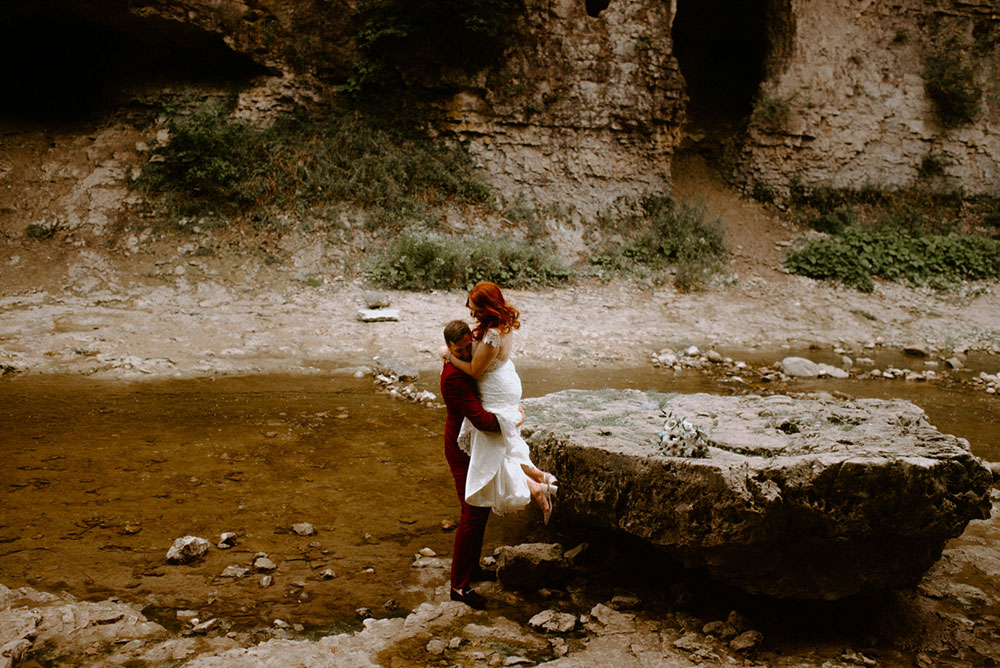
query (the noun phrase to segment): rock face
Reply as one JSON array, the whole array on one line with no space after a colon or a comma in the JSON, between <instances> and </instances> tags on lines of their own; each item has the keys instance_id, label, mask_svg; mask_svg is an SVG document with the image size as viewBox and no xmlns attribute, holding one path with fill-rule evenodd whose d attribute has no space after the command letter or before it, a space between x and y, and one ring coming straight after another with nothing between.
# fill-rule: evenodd
<instances>
[{"instance_id":1,"label":"rock face","mask_svg":"<svg viewBox=\"0 0 1000 668\"><path fill-rule=\"evenodd\" d=\"M460 91L443 103L439 128L467 140L471 152L496 185L511 192L525 192L542 202L571 203L589 214L611 204L619 197L670 189L669 165L674 146L679 143L685 110L684 80L672 51L670 2L612 3L597 16L588 15L585 3L572 0L528 1L517 29L522 46L509 50L503 69L478 81L465 81Z\"/></svg>"},{"instance_id":2,"label":"rock face","mask_svg":"<svg viewBox=\"0 0 1000 668\"><path fill-rule=\"evenodd\" d=\"M749 591L778 597L836 599L865 591L913 585L939 557L947 540L960 534L970 520L988 517L991 471L969 451L966 441L936 431L920 408L906 401L869 399L846 402L753 396L669 395L631 391L566 391L523 402L530 421L524 426L535 463L560 478L559 517L626 532L660 546L689 567L704 569L713 577ZM708 435L710 447L706 458L676 458L660 454L655 445L666 412L685 418Z\"/></svg>"},{"instance_id":3,"label":"rock face","mask_svg":"<svg viewBox=\"0 0 1000 668\"><path fill-rule=\"evenodd\" d=\"M907 186L927 178L920 171L926 157L934 153L944 165L943 174L933 177L937 187L995 194L1000 177L1000 137L995 130L1000 113L997 102L1000 80L995 74L1000 30L994 1L906 0L890 5L842 0L805 0L786 7L788 54L763 82L760 89L786 114L754 113L741 162L747 182L764 182L785 193L792 182L861 188L868 184L886 187ZM959 38L955 47L983 90L981 110L970 123L949 129L938 123L922 77L929 52L946 46L950 34Z\"/></svg>"}]
</instances>

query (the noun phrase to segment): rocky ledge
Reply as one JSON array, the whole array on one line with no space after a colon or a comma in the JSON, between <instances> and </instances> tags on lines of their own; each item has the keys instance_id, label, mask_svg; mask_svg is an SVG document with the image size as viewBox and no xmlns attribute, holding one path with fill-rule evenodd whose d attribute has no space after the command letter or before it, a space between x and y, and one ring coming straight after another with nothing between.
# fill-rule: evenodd
<instances>
[{"instance_id":1,"label":"rocky ledge","mask_svg":"<svg viewBox=\"0 0 1000 668\"><path fill-rule=\"evenodd\" d=\"M960 535L970 520L989 517L991 470L969 450L967 441L937 431L920 408L907 401L871 399L847 401L750 396L672 395L634 391L592 391L568 390L523 402L530 419L524 429L536 463L561 479L557 509L560 519L625 532L660 546L686 566L706 570L712 577L751 592L786 598L833 600L863 592L914 585L941 554L947 539ZM698 457L671 456L663 435L667 416L688 421L704 442L684 451L705 455Z\"/></svg>"}]
</instances>

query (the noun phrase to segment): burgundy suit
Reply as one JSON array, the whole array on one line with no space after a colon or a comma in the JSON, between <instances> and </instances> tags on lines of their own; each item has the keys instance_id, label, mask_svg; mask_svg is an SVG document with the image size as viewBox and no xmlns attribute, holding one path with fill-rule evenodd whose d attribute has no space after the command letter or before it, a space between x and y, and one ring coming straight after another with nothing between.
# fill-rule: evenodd
<instances>
[{"instance_id":1,"label":"burgundy suit","mask_svg":"<svg viewBox=\"0 0 1000 668\"><path fill-rule=\"evenodd\" d=\"M451 580L452 588L460 591L469 585L472 571L478 564L490 508L470 506L465 500L465 487L470 457L458 447L457 440L463 418L468 418L476 428L482 431L501 431L496 417L484 409L476 393L476 385L474 379L447 362L441 373L441 391L447 410L447 418L445 428L445 456L455 481L456 489L461 506L461 514L454 541Z\"/></svg>"}]
</instances>

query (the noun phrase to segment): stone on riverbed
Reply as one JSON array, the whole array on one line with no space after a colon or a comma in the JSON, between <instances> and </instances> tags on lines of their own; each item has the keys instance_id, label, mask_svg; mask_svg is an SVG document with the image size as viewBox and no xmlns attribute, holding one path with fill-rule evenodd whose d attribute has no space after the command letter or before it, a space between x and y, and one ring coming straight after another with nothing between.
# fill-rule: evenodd
<instances>
[{"instance_id":1,"label":"stone on riverbed","mask_svg":"<svg viewBox=\"0 0 1000 668\"><path fill-rule=\"evenodd\" d=\"M968 442L934 429L921 409L907 401L870 399L841 402L824 399L798 400L783 396L668 395L635 391L567 391L523 401L529 421L525 431L535 464L560 478L558 518L630 533L663 548L689 567L705 569L711 576L749 591L780 597L831 600L866 591L914 585L939 556L947 540L962 533L969 520L989 517L990 469L968 451ZM656 449L667 412L708 434L708 457L698 459L665 456Z\"/></svg>"},{"instance_id":2,"label":"stone on riverbed","mask_svg":"<svg viewBox=\"0 0 1000 668\"><path fill-rule=\"evenodd\" d=\"M166 555L168 563L179 564L183 564L192 562L204 556L210 548L210 542L203 538L189 535L176 539Z\"/></svg>"}]
</instances>

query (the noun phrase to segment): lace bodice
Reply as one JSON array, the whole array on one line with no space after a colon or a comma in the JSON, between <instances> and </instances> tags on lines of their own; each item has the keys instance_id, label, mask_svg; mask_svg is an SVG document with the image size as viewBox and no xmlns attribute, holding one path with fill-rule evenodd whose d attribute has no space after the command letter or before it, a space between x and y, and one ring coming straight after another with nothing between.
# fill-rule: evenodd
<instances>
[{"instance_id":1,"label":"lace bodice","mask_svg":"<svg viewBox=\"0 0 1000 668\"><path fill-rule=\"evenodd\" d=\"M512 336L508 336L505 343L504 338L496 328L490 328L485 334L482 341L493 347L498 349L497 356L490 362L485 371L487 373L495 371L505 363L511 359ZM508 344L505 347L504 343Z\"/></svg>"}]
</instances>

